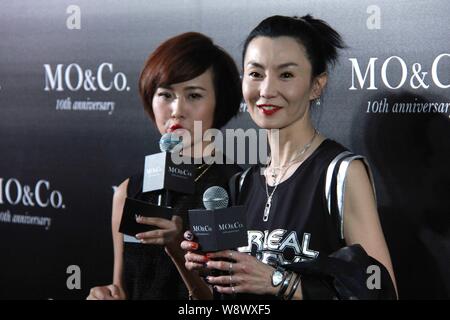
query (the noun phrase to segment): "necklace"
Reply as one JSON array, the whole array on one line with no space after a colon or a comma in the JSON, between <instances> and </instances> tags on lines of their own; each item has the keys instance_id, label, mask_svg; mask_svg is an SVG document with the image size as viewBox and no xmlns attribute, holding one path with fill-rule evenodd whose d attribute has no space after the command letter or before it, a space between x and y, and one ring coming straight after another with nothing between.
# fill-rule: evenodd
<instances>
[{"instance_id":1,"label":"necklace","mask_svg":"<svg viewBox=\"0 0 450 320\"><path fill-rule=\"evenodd\" d=\"M196 169L201 169L205 166L207 165L206 169L201 172L195 179L194 182L196 182L208 171L211 166L211 165L204 164L200 166Z\"/></svg>"},{"instance_id":2,"label":"necklace","mask_svg":"<svg viewBox=\"0 0 450 320\"><path fill-rule=\"evenodd\" d=\"M208 165L209 164L206 163L202 164L195 168L198 170L199 170Z\"/></svg>"},{"instance_id":3,"label":"necklace","mask_svg":"<svg viewBox=\"0 0 450 320\"><path fill-rule=\"evenodd\" d=\"M266 166L265 174L266 182L265 184L267 199L264 210L263 221L267 222L269 217L273 196L277 188L285 174L293 164L299 161L303 162L305 159L301 158L311 146L317 134L317 130L315 128L313 136L309 143L306 144L303 148L294 158L294 159L283 165L275 168L279 168L281 172L278 180L277 178L278 174L274 174L273 168L271 176L274 181L274 188L269 196L268 188L267 173L268 168ZM271 158L269 157L267 166L269 166Z\"/></svg>"},{"instance_id":4,"label":"necklace","mask_svg":"<svg viewBox=\"0 0 450 320\"><path fill-rule=\"evenodd\" d=\"M318 132L315 128L313 136L309 142L297 153L295 157L285 164L281 166L274 166L269 169L274 185L279 172L284 168L289 167L294 163L299 161L299 158L301 158L311 146L314 140L318 133ZM268 158L267 165L267 169L271 163L271 156L269 156Z\"/></svg>"},{"instance_id":5,"label":"necklace","mask_svg":"<svg viewBox=\"0 0 450 320\"><path fill-rule=\"evenodd\" d=\"M272 200L274 193L278 186L285 173L287 172L287 170L290 166L285 170L284 170L280 176L279 180L275 183L274 188L270 194L269 196L267 179L266 177L266 182L265 184L267 199L264 211L263 220L265 222L267 222L269 217L271 206Z\"/></svg>"}]
</instances>

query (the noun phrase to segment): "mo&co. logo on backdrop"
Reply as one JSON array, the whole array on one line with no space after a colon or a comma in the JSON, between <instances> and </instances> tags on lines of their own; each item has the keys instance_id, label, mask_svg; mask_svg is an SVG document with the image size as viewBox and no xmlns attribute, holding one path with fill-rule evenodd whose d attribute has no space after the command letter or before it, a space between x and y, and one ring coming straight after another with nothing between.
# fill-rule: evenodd
<instances>
[{"instance_id":1,"label":"mo&co. logo on backdrop","mask_svg":"<svg viewBox=\"0 0 450 320\"><path fill-rule=\"evenodd\" d=\"M376 73L377 67L381 65L380 75L383 85L387 88L395 90L407 87L412 89L429 88L431 84L439 88L446 89L450 88L450 83L447 76L447 84L440 76L439 70L445 64L450 65L450 53L442 53L435 57L432 63L431 70L423 71L421 63L414 63L409 66L400 56L392 56L388 58L383 62L379 61L377 57L371 57L366 65L360 63L357 58L349 58L352 69L352 76L350 90L359 90L363 89L370 90L378 90L376 78ZM400 79L397 84L391 79L392 73L388 72L394 67L400 67Z\"/></svg>"},{"instance_id":2,"label":"mo&co. logo on backdrop","mask_svg":"<svg viewBox=\"0 0 450 320\"><path fill-rule=\"evenodd\" d=\"M431 65L431 69L424 71L422 65L416 62L409 65L400 56L391 56L382 62L372 56L366 65L360 63L357 58L350 58L352 69L352 76L350 90L378 90L380 86L384 89L396 90L400 89L407 90L411 89L416 90L426 90L432 87L442 89L446 89L450 88L450 76L443 70L448 70L450 63L450 53L443 53L436 56L433 60ZM370 113L385 114L389 113L396 114L441 114L450 118L450 98L443 101L425 101L418 96L412 100L405 101L399 100L393 101L389 101L388 97L378 97L377 99L367 101L366 113ZM381 78L381 82L375 77L379 75Z\"/></svg>"},{"instance_id":3,"label":"mo&co. logo on backdrop","mask_svg":"<svg viewBox=\"0 0 450 320\"><path fill-rule=\"evenodd\" d=\"M63 91L67 90L72 91L76 91L83 90L88 92L91 91L100 91L107 92L113 90L121 92L122 91L128 91L131 89L127 85L127 76L122 72L116 72L115 73L113 63L100 63L96 70L87 69L83 69L79 64L73 63L66 66L63 64L58 64L52 67L50 64L44 64L45 76L45 91Z\"/></svg>"},{"instance_id":4,"label":"mo&co. logo on backdrop","mask_svg":"<svg viewBox=\"0 0 450 320\"><path fill-rule=\"evenodd\" d=\"M64 201L62 192L53 188L48 180L42 179L31 185L25 184L14 178L5 179L0 177L0 223L31 225L43 227L47 230L50 228L52 220L51 217L31 215L28 211L29 209L40 208L59 210L63 210L66 208ZM10 211L19 208L18 210L25 209L25 212L12 212Z\"/></svg>"},{"instance_id":5,"label":"mo&co. logo on backdrop","mask_svg":"<svg viewBox=\"0 0 450 320\"><path fill-rule=\"evenodd\" d=\"M93 68L85 68L77 63L52 65L48 64L43 64L44 72L44 91L49 92L83 92L89 94L94 94L105 92L114 92L118 93L131 91L127 83L127 77L123 72L117 71L112 63L104 62ZM56 100L55 110L60 111L83 111L106 112L109 116L114 112L116 104L115 101L100 101L87 97L83 100L72 101L71 96L62 98Z\"/></svg>"},{"instance_id":6,"label":"mo&co. logo on backdrop","mask_svg":"<svg viewBox=\"0 0 450 320\"><path fill-rule=\"evenodd\" d=\"M52 188L49 181L45 180L39 180L33 185L23 185L18 179L12 178L8 179L0 178L0 205L4 204L15 205L20 205L28 207L36 207L45 208L50 207L56 209L65 209L65 206L63 202L63 196L61 192Z\"/></svg>"}]
</instances>

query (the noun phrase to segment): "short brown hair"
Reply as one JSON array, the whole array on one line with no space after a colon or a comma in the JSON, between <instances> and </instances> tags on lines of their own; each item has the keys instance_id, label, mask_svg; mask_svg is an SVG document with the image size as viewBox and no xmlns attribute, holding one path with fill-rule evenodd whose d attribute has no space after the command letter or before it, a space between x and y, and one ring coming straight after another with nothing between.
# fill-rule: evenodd
<instances>
[{"instance_id":1,"label":"short brown hair","mask_svg":"<svg viewBox=\"0 0 450 320\"><path fill-rule=\"evenodd\" d=\"M169 39L161 44L148 58L141 73L139 83L139 91L146 111L154 122L155 119L152 106L153 96L158 87L166 87L178 83L190 80L204 73L207 69L212 68L214 86L216 99L213 127L219 129L238 113L240 104L242 100L239 72L235 63L228 53L218 46L208 37L200 33L188 32Z\"/></svg>"}]
</instances>

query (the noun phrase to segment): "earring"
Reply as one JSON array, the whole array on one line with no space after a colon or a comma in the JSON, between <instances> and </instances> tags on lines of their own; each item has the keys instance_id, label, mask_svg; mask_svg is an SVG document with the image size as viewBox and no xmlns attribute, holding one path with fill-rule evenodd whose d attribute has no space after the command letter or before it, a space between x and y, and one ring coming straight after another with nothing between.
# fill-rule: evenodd
<instances>
[{"instance_id":1,"label":"earring","mask_svg":"<svg viewBox=\"0 0 450 320\"><path fill-rule=\"evenodd\" d=\"M320 106L321 104L321 102L320 97L319 97L315 99L315 102L316 106Z\"/></svg>"}]
</instances>

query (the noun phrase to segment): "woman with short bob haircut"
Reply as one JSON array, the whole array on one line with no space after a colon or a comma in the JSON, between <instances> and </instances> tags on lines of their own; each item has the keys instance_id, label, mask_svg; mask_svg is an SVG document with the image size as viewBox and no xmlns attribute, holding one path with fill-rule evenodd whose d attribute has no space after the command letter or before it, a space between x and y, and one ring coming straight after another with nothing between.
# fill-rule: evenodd
<instances>
[{"instance_id":1,"label":"woman with short bob haircut","mask_svg":"<svg viewBox=\"0 0 450 320\"><path fill-rule=\"evenodd\" d=\"M189 32L171 38L164 42L149 56L142 70L139 82L140 93L145 110L153 121L161 134L173 133L182 135L188 133L194 138L194 121L201 121L203 132L211 128L219 129L238 113L242 98L239 73L233 59L222 49L213 43L211 39L201 33ZM92 288L88 299L185 299L194 294L205 294L201 291L203 280L196 274L188 271L184 264L184 253L180 247L183 232L187 227L183 225L181 217L175 214L171 220L159 218L138 217L136 222L156 227L159 229L137 234L135 238L126 236L118 232L126 196L156 204L160 191L142 194L142 172L125 180L117 189L113 198L112 227L114 247L114 267L113 284ZM192 140L190 145L185 145L182 151L183 155L196 159L195 186L194 195L173 195L172 206L177 212L186 213L190 209L203 207L202 196L204 191L211 186L220 186L227 189L230 177L241 170L238 166L213 163L204 159L212 155L203 153L206 142ZM201 154L191 154L192 150L202 150ZM199 144L203 148L194 148Z\"/></svg>"}]
</instances>

